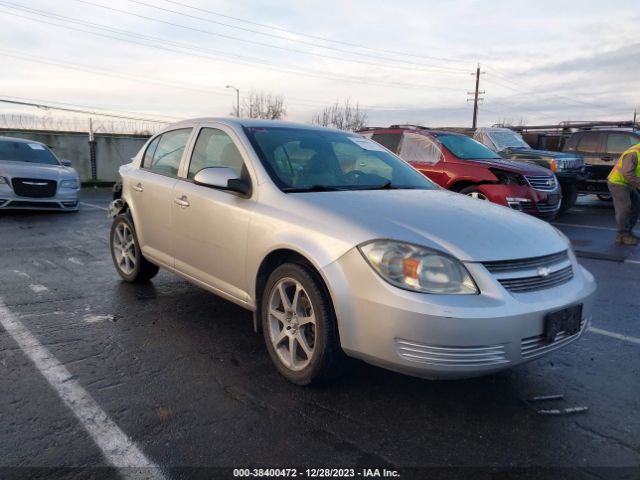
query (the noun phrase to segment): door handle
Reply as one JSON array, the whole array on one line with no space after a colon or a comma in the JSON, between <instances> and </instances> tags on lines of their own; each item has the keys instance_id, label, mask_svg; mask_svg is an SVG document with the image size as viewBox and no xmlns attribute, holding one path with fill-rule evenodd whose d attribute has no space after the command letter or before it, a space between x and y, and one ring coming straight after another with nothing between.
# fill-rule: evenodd
<instances>
[{"instance_id":1,"label":"door handle","mask_svg":"<svg viewBox=\"0 0 640 480\"><path fill-rule=\"evenodd\" d=\"M190 204L186 196L182 195L184 196L178 198L174 198L174 203L181 206L182 207L186 207L190 206Z\"/></svg>"},{"instance_id":2,"label":"door handle","mask_svg":"<svg viewBox=\"0 0 640 480\"><path fill-rule=\"evenodd\" d=\"M607 161L611 161L615 159L611 156L604 156L600 158L602 159L600 160Z\"/></svg>"},{"instance_id":3,"label":"door handle","mask_svg":"<svg viewBox=\"0 0 640 480\"><path fill-rule=\"evenodd\" d=\"M143 184L139 183L136 185L132 186L133 189L139 192L142 192L144 190L142 185Z\"/></svg>"}]
</instances>

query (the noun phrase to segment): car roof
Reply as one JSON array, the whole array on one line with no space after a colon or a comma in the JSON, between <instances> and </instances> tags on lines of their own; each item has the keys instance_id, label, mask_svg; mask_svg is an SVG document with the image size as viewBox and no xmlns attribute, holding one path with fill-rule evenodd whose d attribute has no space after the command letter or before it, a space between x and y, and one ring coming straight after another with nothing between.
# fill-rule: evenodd
<instances>
[{"instance_id":1,"label":"car roof","mask_svg":"<svg viewBox=\"0 0 640 480\"><path fill-rule=\"evenodd\" d=\"M293 122L278 120L246 119L242 118L218 117L200 117L191 119L184 120L171 124L166 128L172 128L179 127L183 125L191 125L198 123L215 122L230 126L253 128L267 127L274 128L292 128L323 131L331 131L345 133L353 133L334 128L321 126L312 124Z\"/></svg>"},{"instance_id":2,"label":"car roof","mask_svg":"<svg viewBox=\"0 0 640 480\"><path fill-rule=\"evenodd\" d=\"M0 141L9 141L18 143L33 144L38 144L46 147L47 145L41 142L29 139L14 137L0 136Z\"/></svg>"},{"instance_id":3,"label":"car roof","mask_svg":"<svg viewBox=\"0 0 640 480\"><path fill-rule=\"evenodd\" d=\"M400 126L393 125L389 127L372 127L363 129L358 131L358 133L373 132L378 132L383 131L387 132L396 131L407 131L420 134L427 135L438 136L443 135L447 135L467 137L468 136L461 133L445 130L437 130L426 127Z\"/></svg>"}]
</instances>

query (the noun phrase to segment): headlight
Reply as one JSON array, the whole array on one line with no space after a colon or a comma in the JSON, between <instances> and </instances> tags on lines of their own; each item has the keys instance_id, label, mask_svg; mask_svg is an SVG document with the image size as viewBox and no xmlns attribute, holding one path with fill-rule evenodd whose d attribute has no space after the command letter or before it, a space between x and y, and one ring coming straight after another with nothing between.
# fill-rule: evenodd
<instances>
[{"instance_id":1,"label":"headlight","mask_svg":"<svg viewBox=\"0 0 640 480\"><path fill-rule=\"evenodd\" d=\"M437 294L478 294L479 291L470 275L460 261L446 254L430 249L411 244L387 240L377 240L358 246L360 251L371 266L384 280L397 287L418 292Z\"/></svg>"},{"instance_id":2,"label":"headlight","mask_svg":"<svg viewBox=\"0 0 640 480\"><path fill-rule=\"evenodd\" d=\"M0 177L0 184L8 184L8 182L6 178L1 176Z\"/></svg>"},{"instance_id":3,"label":"headlight","mask_svg":"<svg viewBox=\"0 0 640 480\"><path fill-rule=\"evenodd\" d=\"M77 189L78 187L78 181L74 179L72 180L64 180L60 183L60 187L63 188L70 188Z\"/></svg>"},{"instance_id":4,"label":"headlight","mask_svg":"<svg viewBox=\"0 0 640 480\"><path fill-rule=\"evenodd\" d=\"M491 167L489 169L497 178L500 184L513 185L527 185L526 179L520 175L514 172L513 172Z\"/></svg>"}]
</instances>

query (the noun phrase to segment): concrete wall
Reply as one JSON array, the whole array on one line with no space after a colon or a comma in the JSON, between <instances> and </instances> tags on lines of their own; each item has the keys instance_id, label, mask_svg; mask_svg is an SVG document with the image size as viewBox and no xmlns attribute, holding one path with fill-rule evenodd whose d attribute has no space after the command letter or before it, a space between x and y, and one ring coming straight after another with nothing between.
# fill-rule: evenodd
<instances>
[{"instance_id":1,"label":"concrete wall","mask_svg":"<svg viewBox=\"0 0 640 480\"><path fill-rule=\"evenodd\" d=\"M81 181L91 181L90 149L88 133L12 130L0 129L0 136L10 136L38 141L49 145L60 159L66 159L72 161L72 167L78 171ZM119 166L130 162L131 157L135 156L149 137L145 136L114 134L95 134L96 148L97 180L102 181L116 181L118 177L117 173Z\"/></svg>"}]
</instances>

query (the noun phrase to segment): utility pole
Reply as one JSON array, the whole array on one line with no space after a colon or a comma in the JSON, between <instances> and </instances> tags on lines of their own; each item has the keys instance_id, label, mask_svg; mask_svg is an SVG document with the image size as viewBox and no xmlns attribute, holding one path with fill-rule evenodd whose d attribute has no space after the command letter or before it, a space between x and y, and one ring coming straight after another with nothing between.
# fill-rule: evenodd
<instances>
[{"instance_id":1,"label":"utility pole","mask_svg":"<svg viewBox=\"0 0 640 480\"><path fill-rule=\"evenodd\" d=\"M473 102L474 100L473 118L472 127L474 130L477 126L478 102L484 100L483 98L479 98L479 95L485 94L485 91L479 91L479 85L480 75L487 72L481 72L479 63L478 62L476 73L470 74L476 76L475 92L467 92L468 95L474 95ZM471 101L473 99L467 99L467 101Z\"/></svg>"},{"instance_id":2,"label":"utility pole","mask_svg":"<svg viewBox=\"0 0 640 480\"><path fill-rule=\"evenodd\" d=\"M97 181L97 164L96 143L94 133L92 118L89 116L89 149L90 157L91 177L93 182Z\"/></svg>"}]
</instances>

